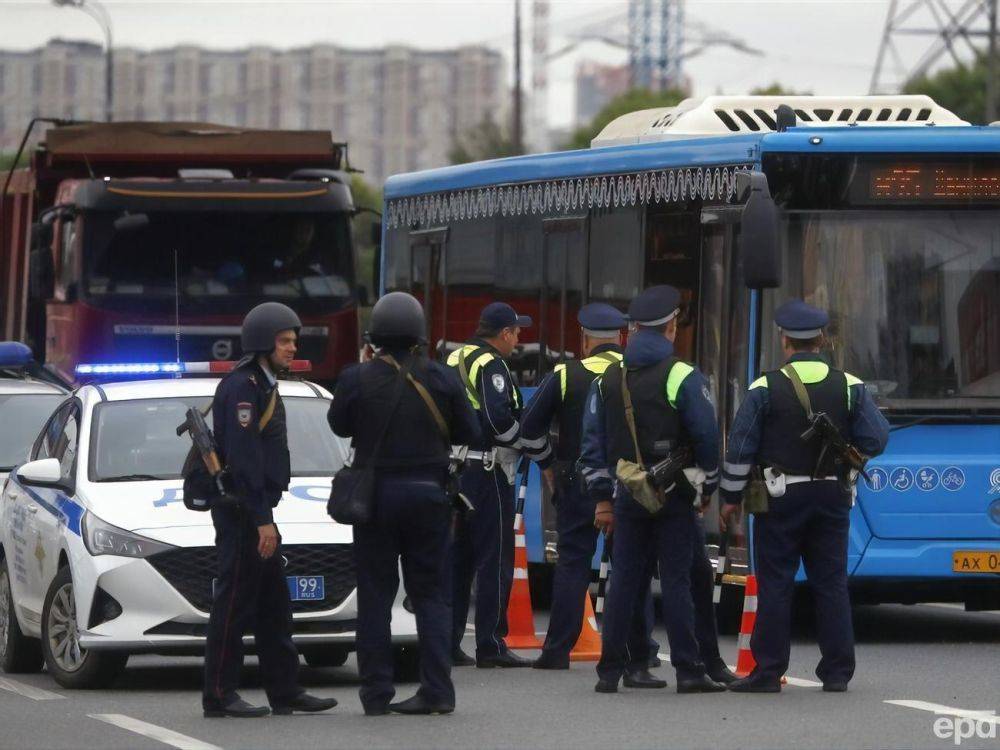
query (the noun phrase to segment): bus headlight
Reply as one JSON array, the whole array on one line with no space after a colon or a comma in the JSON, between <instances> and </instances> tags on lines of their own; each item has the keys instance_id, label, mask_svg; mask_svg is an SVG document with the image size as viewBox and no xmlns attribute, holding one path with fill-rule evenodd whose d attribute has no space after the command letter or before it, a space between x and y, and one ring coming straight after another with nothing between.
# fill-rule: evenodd
<instances>
[{"instance_id":1,"label":"bus headlight","mask_svg":"<svg viewBox=\"0 0 1000 750\"><path fill-rule=\"evenodd\" d=\"M990 505L988 509L988 513L991 520L998 525L1000 525L1000 499L998 499L993 501Z\"/></svg>"},{"instance_id":2,"label":"bus headlight","mask_svg":"<svg viewBox=\"0 0 1000 750\"><path fill-rule=\"evenodd\" d=\"M93 556L108 555L142 558L174 548L174 546L146 538L118 528L107 523L93 514L88 512L84 517L82 524L82 534L87 551Z\"/></svg>"}]
</instances>

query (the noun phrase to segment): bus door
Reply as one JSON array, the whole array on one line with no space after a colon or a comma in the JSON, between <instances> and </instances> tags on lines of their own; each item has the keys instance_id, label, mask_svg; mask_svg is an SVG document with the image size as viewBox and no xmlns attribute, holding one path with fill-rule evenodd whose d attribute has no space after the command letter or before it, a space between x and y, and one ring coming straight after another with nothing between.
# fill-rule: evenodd
<instances>
[{"instance_id":1,"label":"bus door","mask_svg":"<svg viewBox=\"0 0 1000 750\"><path fill-rule=\"evenodd\" d=\"M447 277L447 251L448 227L435 227L410 232L410 265L411 293L422 302L428 328L429 356L441 358L446 357L448 350L447 323L448 294Z\"/></svg>"},{"instance_id":2,"label":"bus door","mask_svg":"<svg viewBox=\"0 0 1000 750\"><path fill-rule=\"evenodd\" d=\"M542 222L543 241L542 250L543 258L537 321L538 333L537 352L525 347L525 363L522 384L536 384L558 363L578 354L579 340L577 314L583 302L587 268L588 217L583 215L547 219Z\"/></svg>"}]
</instances>

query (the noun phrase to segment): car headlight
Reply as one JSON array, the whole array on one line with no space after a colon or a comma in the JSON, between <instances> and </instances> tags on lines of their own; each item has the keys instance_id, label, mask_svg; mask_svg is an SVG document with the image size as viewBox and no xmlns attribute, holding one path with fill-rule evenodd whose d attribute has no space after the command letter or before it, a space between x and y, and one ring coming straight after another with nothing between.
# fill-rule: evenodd
<instances>
[{"instance_id":1,"label":"car headlight","mask_svg":"<svg viewBox=\"0 0 1000 750\"><path fill-rule=\"evenodd\" d=\"M153 540L110 525L89 511L83 518L82 527L84 543L90 554L94 556L105 555L113 555L140 558L144 558L154 554L175 548L174 546Z\"/></svg>"}]
</instances>

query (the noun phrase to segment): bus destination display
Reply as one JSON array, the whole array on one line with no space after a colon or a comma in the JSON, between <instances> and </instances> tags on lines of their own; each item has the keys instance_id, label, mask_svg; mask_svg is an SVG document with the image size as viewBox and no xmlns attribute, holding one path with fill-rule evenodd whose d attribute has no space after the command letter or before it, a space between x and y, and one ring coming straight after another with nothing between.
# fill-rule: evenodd
<instances>
[{"instance_id":1,"label":"bus destination display","mask_svg":"<svg viewBox=\"0 0 1000 750\"><path fill-rule=\"evenodd\" d=\"M979 202L1000 200L1000 165L976 165L969 163L925 163L921 164L872 166L869 175L869 199L874 202L907 202L911 201L932 202Z\"/></svg>"}]
</instances>

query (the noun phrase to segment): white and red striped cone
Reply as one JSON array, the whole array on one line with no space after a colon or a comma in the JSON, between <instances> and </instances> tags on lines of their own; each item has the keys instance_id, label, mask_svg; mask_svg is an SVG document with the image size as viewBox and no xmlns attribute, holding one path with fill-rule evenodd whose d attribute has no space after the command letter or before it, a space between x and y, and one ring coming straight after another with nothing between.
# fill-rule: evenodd
<instances>
[{"instance_id":1,"label":"white and red striped cone","mask_svg":"<svg viewBox=\"0 0 1000 750\"><path fill-rule=\"evenodd\" d=\"M746 579L744 603L738 640L738 649L736 673L739 677L744 677L750 674L756 666L755 660L750 647L750 641L755 626L757 607L757 583L755 575L749 574Z\"/></svg>"},{"instance_id":2,"label":"white and red striped cone","mask_svg":"<svg viewBox=\"0 0 1000 750\"><path fill-rule=\"evenodd\" d=\"M524 649L540 649L543 644L536 636L533 617L528 576L527 554L522 515L517 514L518 525L515 532L514 566L512 586L507 612L508 624L508 634L505 640L509 648Z\"/></svg>"}]
</instances>

